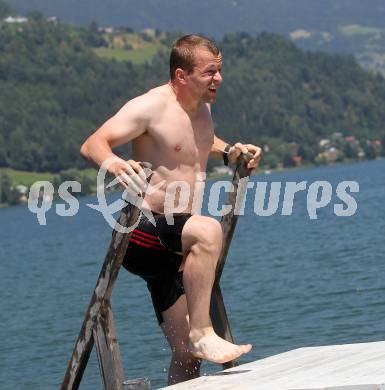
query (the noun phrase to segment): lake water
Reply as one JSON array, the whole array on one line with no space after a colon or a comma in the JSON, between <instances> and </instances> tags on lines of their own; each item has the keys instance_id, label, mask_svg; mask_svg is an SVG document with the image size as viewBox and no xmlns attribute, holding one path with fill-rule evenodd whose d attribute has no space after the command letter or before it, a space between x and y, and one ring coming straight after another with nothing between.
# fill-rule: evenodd
<instances>
[{"instance_id":1,"label":"lake water","mask_svg":"<svg viewBox=\"0 0 385 390\"><path fill-rule=\"evenodd\" d=\"M245 216L240 217L222 279L221 285L236 342L252 342L253 351L241 359L243 363L299 347L384 340L385 288L385 160L353 164L306 169L253 177L253 181L292 182L326 180L332 184L334 192L339 181L352 180L359 183L360 191L352 195L358 204L357 212L352 217L336 217L332 205L342 202L334 196L330 204L318 212L318 220L310 220L306 207L306 192L299 193L294 202L293 216L282 216L279 209L273 217L259 217L253 211L253 190L249 190ZM86 207L86 203L97 203L93 197L81 198L79 214L74 217L58 217L52 209L47 215L47 226L39 226L35 216L25 207L13 207L0 210L0 275L2 296L0 358L0 388L4 390L51 390L59 387L75 342L110 240L111 230L99 213ZM112 303L126 379L147 375L155 388L166 384L169 355L168 347L157 325L146 287L142 281L122 270L113 293ZM93 352L80 388L92 390L102 388L95 354ZM208 373L221 369L216 364L205 364L202 371Z\"/></svg>"}]
</instances>

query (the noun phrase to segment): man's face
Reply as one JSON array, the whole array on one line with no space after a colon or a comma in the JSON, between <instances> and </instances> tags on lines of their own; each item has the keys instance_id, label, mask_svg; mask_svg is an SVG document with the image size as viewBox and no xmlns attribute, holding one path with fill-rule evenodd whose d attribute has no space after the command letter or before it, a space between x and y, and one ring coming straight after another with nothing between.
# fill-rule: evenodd
<instances>
[{"instance_id":1,"label":"man's face","mask_svg":"<svg viewBox=\"0 0 385 390\"><path fill-rule=\"evenodd\" d=\"M213 103L215 100L217 91L222 81L221 73L222 67L222 57L220 53L217 57L205 48L197 48L194 53L195 61L193 71L186 76L191 93L197 97L197 98L205 103Z\"/></svg>"}]
</instances>

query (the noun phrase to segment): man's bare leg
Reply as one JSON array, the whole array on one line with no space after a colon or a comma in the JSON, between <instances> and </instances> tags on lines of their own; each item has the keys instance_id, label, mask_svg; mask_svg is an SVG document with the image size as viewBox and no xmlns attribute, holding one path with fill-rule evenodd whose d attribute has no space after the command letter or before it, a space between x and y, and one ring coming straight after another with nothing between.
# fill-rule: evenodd
<instances>
[{"instance_id":1,"label":"man's bare leg","mask_svg":"<svg viewBox=\"0 0 385 390\"><path fill-rule=\"evenodd\" d=\"M174 305L162 313L162 316L164 321L161 325L163 331L170 345L172 353L168 376L168 384L170 385L199 377L201 360L192 355L191 351L189 349L189 326L186 296L182 295L176 302Z\"/></svg>"},{"instance_id":2,"label":"man's bare leg","mask_svg":"<svg viewBox=\"0 0 385 390\"><path fill-rule=\"evenodd\" d=\"M186 223L182 232L182 243L183 249L186 254L183 270L183 281L186 294L190 325L189 339L190 343L190 350L195 357L208 360L217 363L224 363L236 359L241 355L250 351L252 345L235 345L221 338L214 332L209 313L212 288L214 281L217 262L219 257L222 245L222 230L220 224L215 219L201 216L192 216Z\"/></svg>"}]
</instances>

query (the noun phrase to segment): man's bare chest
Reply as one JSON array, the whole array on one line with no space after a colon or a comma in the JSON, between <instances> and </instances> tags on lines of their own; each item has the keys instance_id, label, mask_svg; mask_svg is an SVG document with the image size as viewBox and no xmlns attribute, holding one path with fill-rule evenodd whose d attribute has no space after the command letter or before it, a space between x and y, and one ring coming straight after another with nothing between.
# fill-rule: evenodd
<instances>
[{"instance_id":1,"label":"man's bare chest","mask_svg":"<svg viewBox=\"0 0 385 390\"><path fill-rule=\"evenodd\" d=\"M159 148L159 152L169 153L171 158L173 156L177 157L179 156L184 159L199 159L208 155L211 149L213 142L213 126L211 117L205 116L197 117L192 119L186 115L170 114L166 113L151 127L151 133L152 137Z\"/></svg>"}]
</instances>

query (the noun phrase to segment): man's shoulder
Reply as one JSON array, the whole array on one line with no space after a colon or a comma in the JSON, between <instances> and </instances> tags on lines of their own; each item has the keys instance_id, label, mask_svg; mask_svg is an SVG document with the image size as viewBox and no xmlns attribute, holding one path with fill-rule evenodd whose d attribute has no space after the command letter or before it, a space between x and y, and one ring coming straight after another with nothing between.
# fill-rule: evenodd
<instances>
[{"instance_id":1,"label":"man's shoulder","mask_svg":"<svg viewBox=\"0 0 385 390\"><path fill-rule=\"evenodd\" d=\"M140 116L149 119L155 116L164 110L168 102L167 95L162 86L151 89L141 95L135 97L130 100L122 107L122 111L129 113L135 113Z\"/></svg>"},{"instance_id":2,"label":"man's shoulder","mask_svg":"<svg viewBox=\"0 0 385 390\"><path fill-rule=\"evenodd\" d=\"M160 107L164 108L170 101L170 91L167 84L150 89L146 94L142 95L154 104L159 106Z\"/></svg>"},{"instance_id":3,"label":"man's shoulder","mask_svg":"<svg viewBox=\"0 0 385 390\"><path fill-rule=\"evenodd\" d=\"M154 113L163 110L169 102L169 97L166 90L165 90L164 86L160 86L155 88L151 89L145 93L136 97L128 102L129 103L137 105L142 105L145 109L149 110Z\"/></svg>"}]
</instances>

